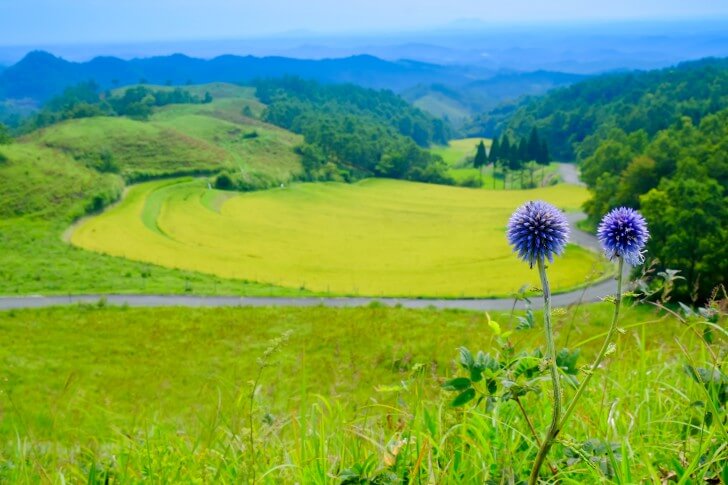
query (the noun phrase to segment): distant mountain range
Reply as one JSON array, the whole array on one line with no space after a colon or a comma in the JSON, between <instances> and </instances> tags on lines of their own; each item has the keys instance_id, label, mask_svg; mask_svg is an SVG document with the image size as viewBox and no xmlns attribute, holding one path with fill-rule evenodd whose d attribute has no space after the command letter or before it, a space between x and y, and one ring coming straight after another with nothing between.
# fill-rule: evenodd
<instances>
[{"instance_id":1,"label":"distant mountain range","mask_svg":"<svg viewBox=\"0 0 728 485\"><path fill-rule=\"evenodd\" d=\"M456 125L475 114L489 110L500 103L527 95L540 95L555 87L566 86L587 77L583 75L544 71L525 73L506 71L497 72L456 65L442 65L408 60L390 61L367 55L359 55L335 59L305 60L282 57L264 57L223 55L209 60L194 58L179 54L127 60L114 57L97 57L87 62L71 62L44 51L32 51L17 63L0 70L0 121L16 125L18 118L27 115L29 107L41 105L67 88L76 84L93 80L102 90L140 83L182 85L215 82L247 83L259 78L270 78L291 75L326 83L350 83L370 88L393 90L415 105L436 116L450 118Z\"/></svg>"},{"instance_id":2,"label":"distant mountain range","mask_svg":"<svg viewBox=\"0 0 728 485\"><path fill-rule=\"evenodd\" d=\"M0 72L0 98L29 98L42 102L62 92L66 87L93 79L103 89L143 82L147 83L180 85L213 82L246 82L259 78L293 75L328 83L352 83L371 88L385 88L398 91L423 83L463 84L473 79L466 68L445 66L412 61L386 61L367 55L360 55L338 59L306 60L278 57L263 57L223 55L210 60L198 59L179 54L169 56L127 60L111 57L98 57L84 63L70 62L43 51L35 51L26 55L22 60Z\"/></svg>"}]
</instances>

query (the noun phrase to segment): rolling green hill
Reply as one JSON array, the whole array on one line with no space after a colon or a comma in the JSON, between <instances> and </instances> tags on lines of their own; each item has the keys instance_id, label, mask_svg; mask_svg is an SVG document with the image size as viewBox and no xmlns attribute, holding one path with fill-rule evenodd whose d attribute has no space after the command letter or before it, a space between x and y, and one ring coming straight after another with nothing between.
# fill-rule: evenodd
<instances>
[{"instance_id":1,"label":"rolling green hill","mask_svg":"<svg viewBox=\"0 0 728 485\"><path fill-rule=\"evenodd\" d=\"M102 174L77 162L70 157L51 149L28 143L17 143L9 145L0 145L0 206L0 218L5 219L24 216L30 216L42 218L53 218L67 216L76 217L107 204L120 196L123 185L121 178L112 174Z\"/></svg>"},{"instance_id":2,"label":"rolling green hill","mask_svg":"<svg viewBox=\"0 0 728 485\"><path fill-rule=\"evenodd\" d=\"M193 272L168 269L76 249L63 242L62 235L72 221L103 208L119 198L126 182L153 176L214 173L224 169L244 171L246 175L262 177L269 183L284 183L296 177L300 170L300 157L293 150L302 137L255 119L265 107L254 98L252 89L223 84L188 87L195 93L212 92L217 98L209 104L171 105L155 109L148 122L121 117L93 117L68 120L31 133L11 144L0 147L0 294L77 292L157 292L244 293L265 295L306 293L296 289L286 289L239 280L234 282Z\"/></svg>"},{"instance_id":3,"label":"rolling green hill","mask_svg":"<svg viewBox=\"0 0 728 485\"><path fill-rule=\"evenodd\" d=\"M284 183L297 176L301 168L299 156L294 153L294 148L301 143L301 137L255 119L265 108L254 96L252 89L218 83L211 85L189 87L189 92L201 96L209 92L214 98L214 102L203 104L174 104L156 108L147 121L115 116L97 116L67 120L38 130L22 138L20 142L27 142L55 149L94 169L120 173L127 180L137 180L160 176L213 173L225 169L265 174L275 182ZM173 89L159 86L146 86L156 90Z\"/></svg>"}]
</instances>

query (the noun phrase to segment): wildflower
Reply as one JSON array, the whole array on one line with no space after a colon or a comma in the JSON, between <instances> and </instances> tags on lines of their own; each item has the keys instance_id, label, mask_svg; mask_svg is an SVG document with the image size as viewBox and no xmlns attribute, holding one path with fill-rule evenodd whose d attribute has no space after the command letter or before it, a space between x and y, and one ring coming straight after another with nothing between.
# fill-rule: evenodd
<instances>
[{"instance_id":1,"label":"wildflower","mask_svg":"<svg viewBox=\"0 0 728 485\"><path fill-rule=\"evenodd\" d=\"M622 256L626 262L634 266L642 264L644 260L643 249L649 237L647 226L646 222L640 213L630 208L622 207L612 210L603 218L599 226L597 235L606 255L611 259Z\"/></svg>"},{"instance_id":2,"label":"wildflower","mask_svg":"<svg viewBox=\"0 0 728 485\"><path fill-rule=\"evenodd\" d=\"M515 211L508 222L507 237L515 252L532 267L534 263L541 259L547 259L553 263L553 255L560 255L564 250L569 234L568 224L566 218L557 208L543 201L529 201Z\"/></svg>"}]
</instances>

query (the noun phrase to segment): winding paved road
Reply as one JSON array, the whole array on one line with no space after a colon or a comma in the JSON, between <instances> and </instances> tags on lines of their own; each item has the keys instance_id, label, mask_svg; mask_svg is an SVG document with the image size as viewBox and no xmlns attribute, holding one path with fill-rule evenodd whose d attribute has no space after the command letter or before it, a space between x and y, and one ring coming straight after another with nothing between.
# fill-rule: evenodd
<instances>
[{"instance_id":1,"label":"winding paved road","mask_svg":"<svg viewBox=\"0 0 728 485\"><path fill-rule=\"evenodd\" d=\"M513 304L513 298L493 299L427 299L405 298L329 297L245 297L223 296L159 295L71 295L69 296L36 296L0 297L0 310L35 308L83 303L94 304L103 299L110 305L126 305L132 307L158 307L169 306L192 307L231 307L246 306L259 307L266 306L299 307L323 306L332 307L350 307L363 306L375 301L388 306L400 306L408 308L425 308L481 310L510 310ZM556 295L552 299L552 306L567 306L584 302L593 302L613 293L616 289L614 279L610 278L595 284L573 291ZM582 213L566 214L572 229L571 241L594 251L601 251L597 239L592 235L576 229L576 223L586 216ZM571 164L559 164L560 173L564 181L568 183L580 184L575 166ZM544 304L541 298L532 298L532 308L540 308ZM630 272L625 264L625 273Z\"/></svg>"}]
</instances>

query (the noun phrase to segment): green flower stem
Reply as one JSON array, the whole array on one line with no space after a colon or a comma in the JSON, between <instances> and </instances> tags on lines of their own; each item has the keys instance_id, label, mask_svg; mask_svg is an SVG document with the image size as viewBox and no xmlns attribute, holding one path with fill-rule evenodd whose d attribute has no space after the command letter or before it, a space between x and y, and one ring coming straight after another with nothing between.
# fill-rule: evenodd
<instances>
[{"instance_id":1,"label":"green flower stem","mask_svg":"<svg viewBox=\"0 0 728 485\"><path fill-rule=\"evenodd\" d=\"M537 483L540 470L559 431L561 408L561 390L559 372L556 360L556 355L552 325L551 324L551 295L549 283L546 274L544 258L539 258L538 262L538 266L542 287L544 299L544 322L547 344L547 358L549 359L553 389L553 407L551 424L547 433L540 447L529 478L529 484L533 485Z\"/></svg>"},{"instance_id":2,"label":"green flower stem","mask_svg":"<svg viewBox=\"0 0 728 485\"><path fill-rule=\"evenodd\" d=\"M584 391L593 375L598 368L606 354L612 341L617 328L617 324L619 315L622 298L622 286L624 261L623 257L619 257L617 281L617 291L615 299L615 308L610 328L603 344L595 360L589 369L584 379L578 388L574 397L567 408L559 425L559 429L563 428L575 408L577 403Z\"/></svg>"},{"instance_id":3,"label":"green flower stem","mask_svg":"<svg viewBox=\"0 0 728 485\"><path fill-rule=\"evenodd\" d=\"M529 479L529 484L533 485L537 483L540 469L553 443L573 412L580 398L594 373L598 368L605 356L613 339L616 330L622 298L622 275L625 261L620 256L618 265L617 286L617 292L615 300L615 309L611 325L602 347L582 382L576 392L574 397L564 412L563 416L559 420L558 413L560 409L560 401L557 396L558 386L558 370L554 354L553 341L549 313L545 313L545 320L549 350L549 355L552 360L552 377L555 395L554 404L554 418L557 424L552 423L539 451ZM543 265L543 261L539 261L539 268L544 288L545 312L550 312L550 293L547 297L548 286Z\"/></svg>"}]
</instances>

